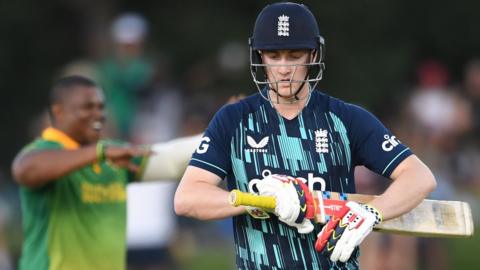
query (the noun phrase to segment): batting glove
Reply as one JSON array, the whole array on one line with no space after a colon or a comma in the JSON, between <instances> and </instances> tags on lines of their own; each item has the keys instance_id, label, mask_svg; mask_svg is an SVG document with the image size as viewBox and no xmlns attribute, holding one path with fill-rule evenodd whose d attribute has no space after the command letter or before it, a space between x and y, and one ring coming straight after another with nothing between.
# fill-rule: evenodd
<instances>
[{"instance_id":1,"label":"batting glove","mask_svg":"<svg viewBox=\"0 0 480 270\"><path fill-rule=\"evenodd\" d=\"M312 232L314 227L310 220L307 217L308 202L312 199L311 193L303 182L294 178L276 174L267 176L263 179L256 182L256 189L258 190L258 194L264 196L274 196L276 199L276 206L274 214L278 216L279 220L290 226L296 227L298 232L304 234Z\"/></svg>"},{"instance_id":2,"label":"batting glove","mask_svg":"<svg viewBox=\"0 0 480 270\"><path fill-rule=\"evenodd\" d=\"M340 211L337 217L333 216L317 236L317 240L315 246L316 250L330 255L330 259L335 262L338 260L345 262L349 259L354 250L365 238L373 229L374 227L382 221L382 215L373 207L369 205L362 205L352 201L349 201Z\"/></svg>"}]
</instances>

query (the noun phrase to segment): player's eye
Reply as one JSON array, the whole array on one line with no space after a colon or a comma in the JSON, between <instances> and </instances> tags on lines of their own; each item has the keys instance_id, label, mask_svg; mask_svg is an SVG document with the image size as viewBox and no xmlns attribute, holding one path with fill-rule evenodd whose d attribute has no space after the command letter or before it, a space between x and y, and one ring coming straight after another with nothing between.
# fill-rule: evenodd
<instances>
[{"instance_id":1,"label":"player's eye","mask_svg":"<svg viewBox=\"0 0 480 270\"><path fill-rule=\"evenodd\" d=\"M280 54L276 52L272 51L265 51L264 50L263 55L266 57L270 59L278 59L280 58Z\"/></svg>"},{"instance_id":2,"label":"player's eye","mask_svg":"<svg viewBox=\"0 0 480 270\"><path fill-rule=\"evenodd\" d=\"M301 59L306 55L302 52L293 52L295 53L292 53L289 55L289 59L292 60L299 60Z\"/></svg>"}]
</instances>

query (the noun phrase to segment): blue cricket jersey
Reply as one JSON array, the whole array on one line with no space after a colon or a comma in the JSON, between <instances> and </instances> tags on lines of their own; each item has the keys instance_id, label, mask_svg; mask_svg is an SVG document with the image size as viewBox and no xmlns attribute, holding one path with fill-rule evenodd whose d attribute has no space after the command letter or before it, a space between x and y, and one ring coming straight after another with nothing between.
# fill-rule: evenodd
<instances>
[{"instance_id":1,"label":"blue cricket jersey","mask_svg":"<svg viewBox=\"0 0 480 270\"><path fill-rule=\"evenodd\" d=\"M279 115L270 102L262 98L258 93L242 100L237 103L224 106L215 116L208 126L201 143L192 157L190 165L204 169L226 179L229 190L236 189L248 192L248 182L253 179L262 179L266 173L281 174L304 178L310 187L319 190L355 193L354 166L362 165L379 174L388 177L401 161L412 154L377 118L363 108L347 103L314 90L307 104L298 116L290 120L286 119ZM247 214L233 217L237 269L358 269L358 248L346 263L332 263L328 257L314 250L317 233L321 230L321 226L316 226L314 232L306 235L299 234L295 229L278 220L274 215L268 220L255 219Z\"/></svg>"}]
</instances>

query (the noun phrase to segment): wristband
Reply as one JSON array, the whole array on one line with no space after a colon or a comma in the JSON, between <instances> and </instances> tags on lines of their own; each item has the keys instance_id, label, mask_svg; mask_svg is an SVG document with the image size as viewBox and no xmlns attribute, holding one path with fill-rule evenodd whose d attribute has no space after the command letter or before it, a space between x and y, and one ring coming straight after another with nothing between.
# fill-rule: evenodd
<instances>
[{"instance_id":1,"label":"wristband","mask_svg":"<svg viewBox=\"0 0 480 270\"><path fill-rule=\"evenodd\" d=\"M382 214L374 207L368 204L365 204L363 205L366 210L375 215L375 222L374 226L375 226L382 222L383 218Z\"/></svg>"},{"instance_id":2,"label":"wristband","mask_svg":"<svg viewBox=\"0 0 480 270\"><path fill-rule=\"evenodd\" d=\"M100 162L98 163L105 161L105 154L106 146L104 141L98 141L96 145L96 152L97 162Z\"/></svg>"}]
</instances>

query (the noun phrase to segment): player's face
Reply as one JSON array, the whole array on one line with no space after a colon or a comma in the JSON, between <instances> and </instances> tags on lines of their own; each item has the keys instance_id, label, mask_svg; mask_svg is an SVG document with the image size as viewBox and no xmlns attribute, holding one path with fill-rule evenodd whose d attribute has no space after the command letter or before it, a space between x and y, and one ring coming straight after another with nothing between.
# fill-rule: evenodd
<instances>
[{"instance_id":1,"label":"player's face","mask_svg":"<svg viewBox=\"0 0 480 270\"><path fill-rule=\"evenodd\" d=\"M101 91L95 87L91 87L77 86L75 90L71 92L67 98L63 101L61 112L61 123L58 124L63 125L63 130L81 144L85 144L94 143L99 140L105 122L104 105L104 97Z\"/></svg>"},{"instance_id":2,"label":"player's face","mask_svg":"<svg viewBox=\"0 0 480 270\"><path fill-rule=\"evenodd\" d=\"M308 86L308 83L302 84L302 81L306 79L308 68L306 65L310 60L310 52L307 50L277 50L273 51L262 51L261 54L263 63L267 65L266 69L267 77L270 83L270 88L275 90L282 97L287 98L291 98L302 85L302 90L300 93L304 93Z\"/></svg>"}]
</instances>

